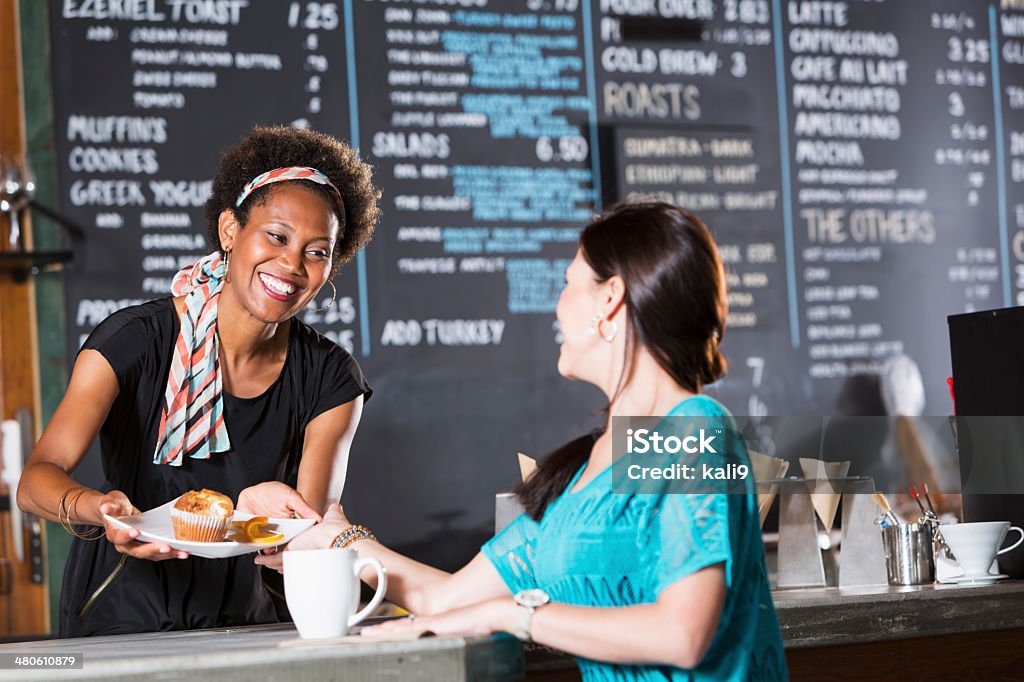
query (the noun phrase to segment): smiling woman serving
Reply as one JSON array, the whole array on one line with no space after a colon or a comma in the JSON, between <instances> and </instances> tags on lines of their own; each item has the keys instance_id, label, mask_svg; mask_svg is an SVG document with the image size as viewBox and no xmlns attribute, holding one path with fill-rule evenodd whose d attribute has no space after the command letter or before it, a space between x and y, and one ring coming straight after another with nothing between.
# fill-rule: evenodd
<instances>
[{"instance_id":1,"label":"smiling woman serving","mask_svg":"<svg viewBox=\"0 0 1024 682\"><path fill-rule=\"evenodd\" d=\"M222 560L197 559L159 543L139 544L136 531L120 531L104 524L103 515L125 515L159 506L191 489L212 488L238 501L239 510L278 516L296 514L315 517L341 495L351 443L370 389L353 357L296 318L344 264L371 239L379 208L370 169L350 147L324 134L289 128L258 128L223 155L206 209L213 252L177 274L172 296L117 311L97 327L79 352L68 390L28 462L17 494L20 508L60 523L75 535L67 565L61 599L61 636L75 636L223 626L277 621L275 608L250 557ZM77 485L71 477L98 433L106 484L101 492ZM294 487L301 494L266 496L273 484L246 491L256 483L276 481Z\"/></svg>"}]
</instances>

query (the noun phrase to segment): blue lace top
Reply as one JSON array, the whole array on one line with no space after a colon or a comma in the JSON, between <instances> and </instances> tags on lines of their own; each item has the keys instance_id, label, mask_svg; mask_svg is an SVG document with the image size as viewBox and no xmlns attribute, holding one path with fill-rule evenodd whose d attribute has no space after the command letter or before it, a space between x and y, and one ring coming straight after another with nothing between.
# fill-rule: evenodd
<instances>
[{"instance_id":1,"label":"blue lace top","mask_svg":"<svg viewBox=\"0 0 1024 682\"><path fill-rule=\"evenodd\" d=\"M583 680L649 681L786 680L787 672L780 631L768 585L756 501L751 481L748 494L634 494L612 493L610 466L579 491L570 492L583 471L582 467L563 494L550 504L539 524L523 514L481 548L512 592L537 587L544 589L553 601L577 605L612 607L654 602L665 588L702 568L720 563L724 566L727 595L714 639L703 660L693 669L648 665L622 665L579 659ZM696 396L679 403L668 416L716 417L733 422L724 407L707 396ZM732 439L729 447L740 461L749 462L741 439Z\"/></svg>"}]
</instances>

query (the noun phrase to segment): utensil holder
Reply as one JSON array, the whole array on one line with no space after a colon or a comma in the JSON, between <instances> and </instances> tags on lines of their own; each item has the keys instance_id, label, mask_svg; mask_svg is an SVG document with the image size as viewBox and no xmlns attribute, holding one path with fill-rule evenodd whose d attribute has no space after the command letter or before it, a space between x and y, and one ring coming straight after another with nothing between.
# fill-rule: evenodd
<instances>
[{"instance_id":1,"label":"utensil holder","mask_svg":"<svg viewBox=\"0 0 1024 682\"><path fill-rule=\"evenodd\" d=\"M883 546L885 551L888 582L892 585L916 585L933 583L935 579L935 568L933 548L933 534L931 525L926 523L914 523L882 527Z\"/></svg>"}]
</instances>

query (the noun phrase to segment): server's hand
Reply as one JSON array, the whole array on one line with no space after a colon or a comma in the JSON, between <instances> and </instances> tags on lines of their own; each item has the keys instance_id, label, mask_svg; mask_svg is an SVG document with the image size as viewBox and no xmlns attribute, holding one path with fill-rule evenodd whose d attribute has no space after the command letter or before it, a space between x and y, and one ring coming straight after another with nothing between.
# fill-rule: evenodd
<instances>
[{"instance_id":1,"label":"server's hand","mask_svg":"<svg viewBox=\"0 0 1024 682\"><path fill-rule=\"evenodd\" d=\"M290 551L309 549L320 549L329 548L339 534L352 525L345 516L339 504L332 503L322 521L300 534L283 548ZM255 556L255 563L283 573L283 561L282 552L275 551Z\"/></svg>"},{"instance_id":2,"label":"server's hand","mask_svg":"<svg viewBox=\"0 0 1024 682\"><path fill-rule=\"evenodd\" d=\"M136 558L157 561L169 559L184 559L188 557L188 552L177 550L164 543L158 542L138 542L139 531L133 528L126 530L115 527L108 521L104 520L104 524L107 540L113 544L119 553L126 554ZM132 504L128 498L123 492L115 490L104 495L99 501L99 512L113 517L134 515L140 513Z\"/></svg>"},{"instance_id":3,"label":"server's hand","mask_svg":"<svg viewBox=\"0 0 1024 682\"><path fill-rule=\"evenodd\" d=\"M258 516L265 516L275 518L313 518L319 523L322 519L320 514L312 508L298 491L281 482L272 481L255 485L245 489L240 493L236 510Z\"/></svg>"}]
</instances>

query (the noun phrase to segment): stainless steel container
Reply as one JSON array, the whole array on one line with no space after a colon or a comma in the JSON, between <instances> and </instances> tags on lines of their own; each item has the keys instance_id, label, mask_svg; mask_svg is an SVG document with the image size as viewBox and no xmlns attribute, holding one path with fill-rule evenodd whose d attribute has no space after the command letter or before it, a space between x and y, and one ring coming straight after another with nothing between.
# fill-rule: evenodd
<instances>
[{"instance_id":1,"label":"stainless steel container","mask_svg":"<svg viewBox=\"0 0 1024 682\"><path fill-rule=\"evenodd\" d=\"M916 585L933 583L935 579L935 570L932 527L928 524L913 523L882 527L888 581L890 585Z\"/></svg>"},{"instance_id":2,"label":"stainless steel container","mask_svg":"<svg viewBox=\"0 0 1024 682\"><path fill-rule=\"evenodd\" d=\"M519 503L515 493L511 492L502 492L496 494L495 507L495 534L499 533L504 528L523 512L523 508Z\"/></svg>"}]
</instances>

